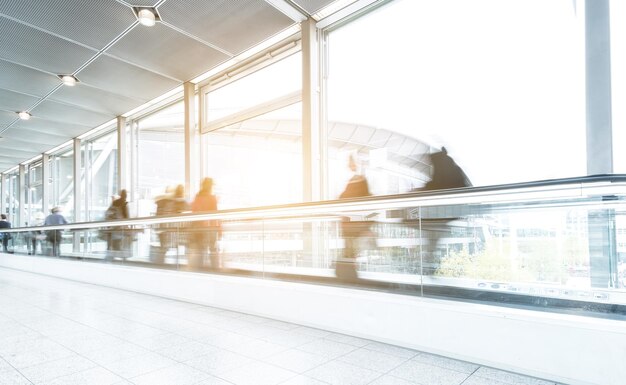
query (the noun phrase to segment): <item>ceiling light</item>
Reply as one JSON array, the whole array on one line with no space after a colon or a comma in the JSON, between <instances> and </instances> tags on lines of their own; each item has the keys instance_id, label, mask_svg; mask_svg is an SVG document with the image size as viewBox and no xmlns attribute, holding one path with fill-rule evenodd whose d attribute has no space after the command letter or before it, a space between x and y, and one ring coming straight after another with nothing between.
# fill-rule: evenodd
<instances>
[{"instance_id":1,"label":"ceiling light","mask_svg":"<svg viewBox=\"0 0 626 385\"><path fill-rule=\"evenodd\" d=\"M72 75L58 75L59 77L62 81L64 85L69 86L74 86L78 81L78 79Z\"/></svg>"},{"instance_id":2,"label":"ceiling light","mask_svg":"<svg viewBox=\"0 0 626 385\"><path fill-rule=\"evenodd\" d=\"M138 11L138 19L141 24L147 26L154 26L155 24L155 15L152 10L147 8L143 8Z\"/></svg>"},{"instance_id":3,"label":"ceiling light","mask_svg":"<svg viewBox=\"0 0 626 385\"><path fill-rule=\"evenodd\" d=\"M22 112L17 112L20 119L25 120L29 120L31 116L31 114L29 112L25 111L20 111Z\"/></svg>"}]
</instances>

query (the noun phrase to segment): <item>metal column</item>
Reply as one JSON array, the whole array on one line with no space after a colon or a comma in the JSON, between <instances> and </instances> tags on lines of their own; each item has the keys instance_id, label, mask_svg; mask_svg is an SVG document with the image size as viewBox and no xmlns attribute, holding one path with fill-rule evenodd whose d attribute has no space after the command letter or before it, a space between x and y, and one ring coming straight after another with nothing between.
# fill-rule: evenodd
<instances>
[{"instance_id":1,"label":"metal column","mask_svg":"<svg viewBox=\"0 0 626 385\"><path fill-rule=\"evenodd\" d=\"M186 196L189 200L193 197L199 186L201 160L199 154L199 143L200 137L196 123L196 112L195 89L195 84L189 82L183 83L184 91L184 120L185 160L185 186Z\"/></svg>"}]
</instances>

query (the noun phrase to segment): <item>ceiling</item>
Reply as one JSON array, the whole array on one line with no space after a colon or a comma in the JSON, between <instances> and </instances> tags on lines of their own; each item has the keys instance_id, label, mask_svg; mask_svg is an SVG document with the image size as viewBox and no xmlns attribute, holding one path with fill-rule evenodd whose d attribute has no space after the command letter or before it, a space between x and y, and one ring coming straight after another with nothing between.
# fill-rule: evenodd
<instances>
[{"instance_id":1,"label":"ceiling","mask_svg":"<svg viewBox=\"0 0 626 385\"><path fill-rule=\"evenodd\" d=\"M314 14L335 1L329 0L136 0L129 2L118 0L0 0L0 137L0 172L5 171L142 105L189 81L296 24L298 19ZM133 7L155 7L161 20L155 26L147 27L138 23ZM63 86L59 78L60 74L73 74L81 81L74 87ZM32 115L30 120L19 120L18 111L29 111Z\"/></svg>"}]
</instances>

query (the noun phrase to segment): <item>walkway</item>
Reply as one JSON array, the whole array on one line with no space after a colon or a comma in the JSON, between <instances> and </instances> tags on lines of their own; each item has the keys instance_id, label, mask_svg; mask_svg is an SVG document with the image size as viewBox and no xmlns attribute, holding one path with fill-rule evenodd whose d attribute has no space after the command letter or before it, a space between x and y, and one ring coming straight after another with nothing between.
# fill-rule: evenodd
<instances>
[{"instance_id":1,"label":"walkway","mask_svg":"<svg viewBox=\"0 0 626 385\"><path fill-rule=\"evenodd\" d=\"M44 384L49 385L124 385L192 385L328 385L550 385L554 383L354 337L225 310L0 268L0 385Z\"/></svg>"}]
</instances>

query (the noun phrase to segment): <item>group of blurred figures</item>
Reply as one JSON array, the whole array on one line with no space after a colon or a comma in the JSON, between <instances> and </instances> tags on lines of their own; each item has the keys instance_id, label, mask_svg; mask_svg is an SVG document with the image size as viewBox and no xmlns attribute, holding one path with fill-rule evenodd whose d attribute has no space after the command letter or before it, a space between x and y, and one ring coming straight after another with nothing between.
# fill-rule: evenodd
<instances>
[{"instance_id":1,"label":"group of blurred figures","mask_svg":"<svg viewBox=\"0 0 626 385\"><path fill-rule=\"evenodd\" d=\"M165 264L168 251L184 245L188 268L195 270L199 268L218 270L223 268L218 244L222 236L222 223L218 220L189 221L182 228L179 222L158 224L151 233L156 234L150 243L150 262L157 264ZM335 260L335 272L338 279L350 281L358 279L357 259L363 250L365 241L376 239L371 229L374 222L345 216L341 218L340 234L344 241L343 251ZM207 177L202 180L200 189L190 203L185 198L185 190L183 185L167 188L164 194L155 198L156 216L167 216L185 213L204 213L218 210L218 200L213 191L213 179ZM422 187L413 191L427 191L471 186L471 182L463 171L448 154L443 146L440 151L430 154L430 161L432 169L431 180ZM111 260L118 258L126 259L132 257L131 244L142 229L136 229L129 225L120 224L101 228L98 232L98 237L106 242L106 259ZM34 230L26 233L26 242L29 254L37 254L38 244L42 254L60 256L60 246L63 230ZM345 199L371 196L367 178L358 172L357 162L350 155L348 166L352 175L339 198ZM121 190L119 196L113 198L104 216L105 221L129 219L127 190ZM47 217L37 214L35 226L68 224L59 207L55 207ZM12 234L0 232L4 252L9 252L8 244ZM0 228L11 228L6 216L4 213L0 217ZM438 238L437 234L430 242L432 248L437 248ZM44 249L44 243L49 246Z\"/></svg>"},{"instance_id":2,"label":"group of blurred figures","mask_svg":"<svg viewBox=\"0 0 626 385\"><path fill-rule=\"evenodd\" d=\"M34 230L29 231L24 234L26 246L28 251L28 255L36 255L39 249L41 254L46 254L54 256L60 256L60 245L62 238L62 230ZM62 209L59 207L54 207L48 216L45 216L40 212L35 215L35 221L34 226L57 225L67 224L68 222L62 214ZM9 248L9 242L13 240L13 233L0 233L0 238L2 241L2 248L4 253L14 253ZM6 214L0 214L0 229L12 227Z\"/></svg>"},{"instance_id":3,"label":"group of blurred figures","mask_svg":"<svg viewBox=\"0 0 626 385\"><path fill-rule=\"evenodd\" d=\"M341 228L341 235L345 242L342 256L338 257L335 264L335 271L337 278L347 281L354 281L358 279L357 268L357 258L361 252L360 247L363 243L363 239L372 238L371 221L354 221L349 217L342 217ZM431 180L423 187L412 191L425 191L467 187L472 187L471 182L465 173L448 154L446 148L442 147L440 151L433 153L429 155L432 169ZM370 196L367 179L362 175L357 173L357 165L355 159L350 155L348 165L353 175L338 198L345 199ZM439 236L436 231L431 240L431 251L437 248Z\"/></svg>"},{"instance_id":4,"label":"group of blurred figures","mask_svg":"<svg viewBox=\"0 0 626 385\"><path fill-rule=\"evenodd\" d=\"M158 246L151 246L150 258L153 263L163 264L168 251L182 244L186 246L186 255L189 268L206 267L217 271L221 266L217 244L221 234L221 224L217 219L208 221L193 221L181 231L178 224L160 224L156 231L158 235ZM180 185L173 188L167 188L165 194L155 198L156 216L165 216L191 212L193 213L208 212L217 210L217 198L213 193L213 178L204 178L201 182L201 187L191 203L186 201L185 196L184 186ZM107 242L107 258L111 259L117 256L124 258L130 257L128 248L135 235L133 229L116 227L100 230L100 236ZM113 200L105 215L105 220L129 219L127 196L126 190L122 190L119 197Z\"/></svg>"}]
</instances>

